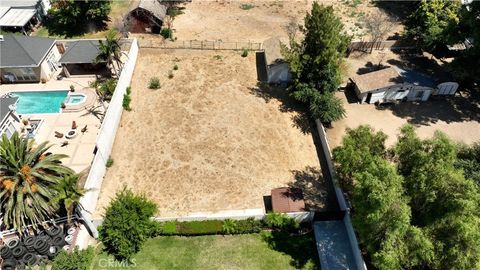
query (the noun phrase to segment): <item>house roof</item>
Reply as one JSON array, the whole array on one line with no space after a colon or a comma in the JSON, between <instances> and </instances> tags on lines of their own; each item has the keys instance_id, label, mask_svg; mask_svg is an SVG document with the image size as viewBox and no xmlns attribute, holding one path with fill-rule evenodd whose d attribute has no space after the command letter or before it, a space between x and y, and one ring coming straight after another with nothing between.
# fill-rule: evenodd
<instances>
[{"instance_id":1,"label":"house roof","mask_svg":"<svg viewBox=\"0 0 480 270\"><path fill-rule=\"evenodd\" d=\"M90 63L94 63L96 58L100 52L99 47L99 40L77 40L79 41L68 42L65 44L66 50L62 57L60 58L59 63L64 64L69 64Z\"/></svg>"},{"instance_id":2,"label":"house roof","mask_svg":"<svg viewBox=\"0 0 480 270\"><path fill-rule=\"evenodd\" d=\"M167 6L161 3L163 1L159 0L139 0L134 6L133 4L133 9L130 11L136 10L134 9L140 8L149 11L153 16L162 21L163 21L165 16L166 16L167 10Z\"/></svg>"},{"instance_id":3,"label":"house roof","mask_svg":"<svg viewBox=\"0 0 480 270\"><path fill-rule=\"evenodd\" d=\"M36 13L36 9L32 8L10 8L0 19L0 26L5 27L22 27L26 25Z\"/></svg>"},{"instance_id":4,"label":"house roof","mask_svg":"<svg viewBox=\"0 0 480 270\"><path fill-rule=\"evenodd\" d=\"M39 66L47 54L55 44L55 40L49 38L33 37L7 34L9 35L3 35L3 41L0 41L0 68L17 67L35 67Z\"/></svg>"},{"instance_id":5,"label":"house roof","mask_svg":"<svg viewBox=\"0 0 480 270\"><path fill-rule=\"evenodd\" d=\"M357 86L360 92L364 93L383 88L398 84L400 84L404 82L402 77L396 69L392 67L389 67L384 69L376 71L371 72L364 74L351 77L351 79Z\"/></svg>"},{"instance_id":6,"label":"house roof","mask_svg":"<svg viewBox=\"0 0 480 270\"><path fill-rule=\"evenodd\" d=\"M10 105L12 105L16 103L18 99L18 97L7 97L5 98L0 98L0 123L2 123L3 122L5 117L7 116L10 111Z\"/></svg>"},{"instance_id":7,"label":"house roof","mask_svg":"<svg viewBox=\"0 0 480 270\"><path fill-rule=\"evenodd\" d=\"M38 0L4 0L0 1L0 7L31 7L36 6L36 4L40 1Z\"/></svg>"},{"instance_id":8,"label":"house roof","mask_svg":"<svg viewBox=\"0 0 480 270\"><path fill-rule=\"evenodd\" d=\"M300 212L305 211L305 203L303 197L303 193L301 189L295 188L282 187L282 188L273 189L271 192L272 208L274 212L283 213L296 212Z\"/></svg>"}]
</instances>

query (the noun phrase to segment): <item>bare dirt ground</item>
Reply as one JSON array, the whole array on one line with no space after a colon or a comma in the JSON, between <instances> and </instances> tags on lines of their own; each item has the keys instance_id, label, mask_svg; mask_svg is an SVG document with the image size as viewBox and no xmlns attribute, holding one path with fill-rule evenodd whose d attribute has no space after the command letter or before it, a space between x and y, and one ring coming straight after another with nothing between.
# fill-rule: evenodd
<instances>
[{"instance_id":1,"label":"bare dirt ground","mask_svg":"<svg viewBox=\"0 0 480 270\"><path fill-rule=\"evenodd\" d=\"M142 193L159 204L161 217L182 216L194 213L227 210L263 208L263 195L269 194L272 188L284 186L314 172L318 174L319 163L311 134L303 132L295 123L296 112L281 109L283 104L277 99L266 98L256 86L255 56L252 52L247 58L243 58L236 52L177 50L141 49L132 83L132 111L123 113L120 127L117 133L112 155L115 164L108 170L102 188L97 211L97 217L116 192L125 185L137 193ZM149 78L158 76L162 84L161 89L153 90L147 88ZM174 73L174 78L167 79L169 71ZM171 71L175 63L180 68L176 71Z\"/></svg>"},{"instance_id":2,"label":"bare dirt ground","mask_svg":"<svg viewBox=\"0 0 480 270\"><path fill-rule=\"evenodd\" d=\"M395 105L386 105L383 109L379 109L372 104L367 104L349 103L347 97L353 95L353 93L342 93L340 92L336 94L343 99L345 108L347 112L347 117L334 123L332 128L327 130L327 136L331 147L335 147L341 144L341 140L345 133L346 128L354 128L360 125L371 125L376 131L381 130L388 135L387 144L389 146L393 145L396 141L399 130L402 126L408 123L416 126L418 135L422 138L432 137L436 130L446 133L453 140L469 144L480 140L480 105L478 101L473 100L466 94L461 95L457 93L456 97L446 98L437 97L425 102L407 102Z\"/></svg>"},{"instance_id":3,"label":"bare dirt ground","mask_svg":"<svg viewBox=\"0 0 480 270\"><path fill-rule=\"evenodd\" d=\"M220 40L226 42L246 41L257 42L262 42L272 37L277 37L286 42L288 37L285 29L290 22L303 23L306 12L310 11L313 1L309 0L299 0L279 1L275 0L257 1L228 1L224 0L208 1L195 0L184 5L184 14L178 15L173 22L174 36L179 40ZM380 9L368 1L355 0L349 1L332 0L330 1L317 1L321 4L333 7L336 13L341 19L345 26L345 30L351 35L355 35L354 39L359 39L365 34L365 30L361 24L364 17L371 13ZM401 32L403 28L400 23L391 30L392 34L396 32ZM144 38L154 38L158 36L144 35Z\"/></svg>"}]
</instances>

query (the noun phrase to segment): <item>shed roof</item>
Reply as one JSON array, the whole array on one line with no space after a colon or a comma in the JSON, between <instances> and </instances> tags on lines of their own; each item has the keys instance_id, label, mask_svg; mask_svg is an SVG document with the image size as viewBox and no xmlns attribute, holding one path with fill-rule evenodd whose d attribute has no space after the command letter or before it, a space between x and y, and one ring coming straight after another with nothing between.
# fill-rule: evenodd
<instances>
[{"instance_id":1,"label":"shed roof","mask_svg":"<svg viewBox=\"0 0 480 270\"><path fill-rule=\"evenodd\" d=\"M163 21L165 16L166 16L167 10L167 6L161 3L163 1L159 0L139 0L134 6L133 4L133 8L131 11L135 10L139 8L143 9L150 12L153 16L162 21Z\"/></svg>"},{"instance_id":2,"label":"shed roof","mask_svg":"<svg viewBox=\"0 0 480 270\"><path fill-rule=\"evenodd\" d=\"M71 64L90 63L94 63L96 58L100 52L99 47L99 40L78 40L76 41L68 42L65 44L66 50L62 57L60 58L59 63L64 64Z\"/></svg>"},{"instance_id":3,"label":"shed roof","mask_svg":"<svg viewBox=\"0 0 480 270\"><path fill-rule=\"evenodd\" d=\"M300 212L305 211L305 204L302 190L298 188L293 188L284 187L280 188L272 189L271 193L272 207L274 212L283 213L296 212Z\"/></svg>"},{"instance_id":4,"label":"shed roof","mask_svg":"<svg viewBox=\"0 0 480 270\"><path fill-rule=\"evenodd\" d=\"M0 7L34 7L40 1L38 0L4 0L0 1Z\"/></svg>"},{"instance_id":5,"label":"shed roof","mask_svg":"<svg viewBox=\"0 0 480 270\"><path fill-rule=\"evenodd\" d=\"M56 43L54 39L47 38L24 36L7 34L3 36L3 41L0 41L0 68L14 67L36 67L40 65L46 55Z\"/></svg>"},{"instance_id":6,"label":"shed roof","mask_svg":"<svg viewBox=\"0 0 480 270\"><path fill-rule=\"evenodd\" d=\"M36 10L33 8L10 8L0 19L0 26L5 27L22 27L26 25L36 13Z\"/></svg>"},{"instance_id":7,"label":"shed roof","mask_svg":"<svg viewBox=\"0 0 480 270\"><path fill-rule=\"evenodd\" d=\"M391 86L393 85L400 84L404 82L402 77L396 69L392 67L389 67L384 69L376 71L371 72L364 74L351 77L351 79L357 86L360 92L364 93Z\"/></svg>"},{"instance_id":8,"label":"shed roof","mask_svg":"<svg viewBox=\"0 0 480 270\"><path fill-rule=\"evenodd\" d=\"M10 105L12 105L16 103L18 99L18 97L6 97L4 98L0 98L0 123L2 123L3 122L5 117L7 116L10 111Z\"/></svg>"}]
</instances>

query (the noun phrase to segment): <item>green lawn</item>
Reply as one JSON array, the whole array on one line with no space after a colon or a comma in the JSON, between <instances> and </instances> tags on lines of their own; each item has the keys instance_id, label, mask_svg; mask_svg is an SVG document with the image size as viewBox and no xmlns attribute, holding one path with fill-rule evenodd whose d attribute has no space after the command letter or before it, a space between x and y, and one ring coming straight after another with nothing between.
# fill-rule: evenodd
<instances>
[{"instance_id":1,"label":"green lawn","mask_svg":"<svg viewBox=\"0 0 480 270\"><path fill-rule=\"evenodd\" d=\"M149 270L158 269L270 269L278 270L289 269L319 269L316 249L313 235L309 234L304 236L291 236L281 233L264 233L258 234L227 236L214 236L180 237L174 236L153 238L147 241L140 252L134 258L137 267L123 268L118 265L112 266L113 259L103 252L99 252L96 256L91 269L145 269Z\"/></svg>"}]
</instances>

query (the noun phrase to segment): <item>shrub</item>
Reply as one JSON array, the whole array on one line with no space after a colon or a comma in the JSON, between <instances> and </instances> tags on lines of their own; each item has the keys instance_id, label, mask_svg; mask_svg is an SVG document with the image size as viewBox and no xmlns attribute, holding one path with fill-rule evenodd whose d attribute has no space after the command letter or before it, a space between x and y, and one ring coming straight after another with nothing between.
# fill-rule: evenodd
<instances>
[{"instance_id":1,"label":"shrub","mask_svg":"<svg viewBox=\"0 0 480 270\"><path fill-rule=\"evenodd\" d=\"M262 222L261 220L257 220L251 217L245 220L240 220L236 221L236 231L238 234L257 233L261 231L262 231Z\"/></svg>"},{"instance_id":2,"label":"shrub","mask_svg":"<svg viewBox=\"0 0 480 270\"><path fill-rule=\"evenodd\" d=\"M295 230L299 228L299 223L295 219L291 218L286 215L282 213L268 213L265 217L264 222L266 226L275 230L286 231L291 231Z\"/></svg>"},{"instance_id":3,"label":"shrub","mask_svg":"<svg viewBox=\"0 0 480 270\"><path fill-rule=\"evenodd\" d=\"M243 47L241 55L243 57L247 57L248 55L248 51L245 47L244 49Z\"/></svg>"},{"instance_id":4,"label":"shrub","mask_svg":"<svg viewBox=\"0 0 480 270\"><path fill-rule=\"evenodd\" d=\"M122 104L123 108L128 111L131 111L130 102L131 102L131 98L128 94L124 94L124 96Z\"/></svg>"},{"instance_id":5,"label":"shrub","mask_svg":"<svg viewBox=\"0 0 480 270\"><path fill-rule=\"evenodd\" d=\"M160 86L160 82L158 78L159 77L152 77L149 82L149 87L147 88L152 89L158 89L162 86Z\"/></svg>"},{"instance_id":6,"label":"shrub","mask_svg":"<svg viewBox=\"0 0 480 270\"><path fill-rule=\"evenodd\" d=\"M176 63L173 67L173 70L178 70L178 68L179 68L177 64Z\"/></svg>"},{"instance_id":7,"label":"shrub","mask_svg":"<svg viewBox=\"0 0 480 270\"><path fill-rule=\"evenodd\" d=\"M219 220L206 220L204 221L179 222L178 221L177 225L178 235L200 235L221 234L222 230L223 221Z\"/></svg>"},{"instance_id":8,"label":"shrub","mask_svg":"<svg viewBox=\"0 0 480 270\"><path fill-rule=\"evenodd\" d=\"M150 219L157 211L157 206L143 196L137 196L131 191L125 188L119 192L106 210L103 224L99 228L99 235L107 253L114 256L118 261L130 261L131 257L139 251L145 240L153 234L157 226L154 221Z\"/></svg>"},{"instance_id":9,"label":"shrub","mask_svg":"<svg viewBox=\"0 0 480 270\"><path fill-rule=\"evenodd\" d=\"M109 159L108 157L106 164L106 167L109 168L114 164L114 162L113 157L112 159L109 155Z\"/></svg>"},{"instance_id":10,"label":"shrub","mask_svg":"<svg viewBox=\"0 0 480 270\"><path fill-rule=\"evenodd\" d=\"M226 234L235 234L237 231L237 224L235 220L229 219L227 219L223 221L222 230L223 233Z\"/></svg>"},{"instance_id":11,"label":"shrub","mask_svg":"<svg viewBox=\"0 0 480 270\"><path fill-rule=\"evenodd\" d=\"M126 94L129 95L131 94L131 86L128 86L126 89Z\"/></svg>"},{"instance_id":12,"label":"shrub","mask_svg":"<svg viewBox=\"0 0 480 270\"><path fill-rule=\"evenodd\" d=\"M168 76L169 79L172 79L174 76L173 72L171 71L169 71Z\"/></svg>"},{"instance_id":13,"label":"shrub","mask_svg":"<svg viewBox=\"0 0 480 270\"><path fill-rule=\"evenodd\" d=\"M113 79L109 79L104 82L100 84L100 87L98 91L105 99L110 99L113 94L115 90L117 84L117 80Z\"/></svg>"},{"instance_id":14,"label":"shrub","mask_svg":"<svg viewBox=\"0 0 480 270\"><path fill-rule=\"evenodd\" d=\"M61 250L59 254L55 258L52 263L52 270L85 270L89 269L93 259L94 255L94 251L92 247L88 247L87 249L81 250L75 248L69 255L65 250Z\"/></svg>"},{"instance_id":15,"label":"shrub","mask_svg":"<svg viewBox=\"0 0 480 270\"><path fill-rule=\"evenodd\" d=\"M162 30L161 28L160 34L163 38L168 39L173 39L173 31L169 28L163 28Z\"/></svg>"},{"instance_id":16,"label":"shrub","mask_svg":"<svg viewBox=\"0 0 480 270\"><path fill-rule=\"evenodd\" d=\"M240 5L240 8L243 10L249 10L255 7L255 5L253 4L247 4L249 3Z\"/></svg>"}]
</instances>

